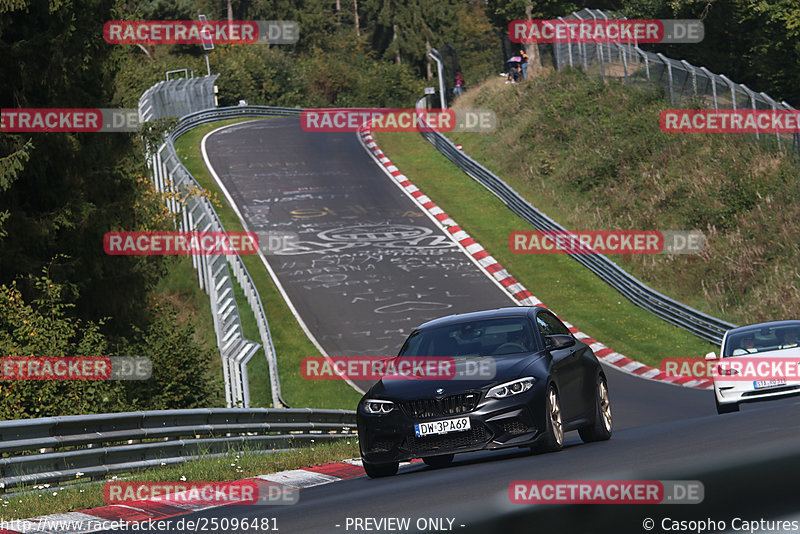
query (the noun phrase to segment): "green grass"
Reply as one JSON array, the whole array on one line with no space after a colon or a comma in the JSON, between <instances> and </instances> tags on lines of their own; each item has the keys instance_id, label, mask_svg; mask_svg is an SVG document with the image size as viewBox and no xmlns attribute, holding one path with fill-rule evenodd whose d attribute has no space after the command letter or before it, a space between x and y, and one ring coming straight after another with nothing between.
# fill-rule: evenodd
<instances>
[{"instance_id":1,"label":"green grass","mask_svg":"<svg viewBox=\"0 0 800 534\"><path fill-rule=\"evenodd\" d=\"M277 356L279 376L284 400L292 407L304 407L354 409L361 396L343 381L308 381L301 376L301 361L304 357L320 355L318 351L303 331L280 294L260 259L257 255L242 255L242 259L260 295L269 324ZM207 133L221 126L243 121L239 119L204 125L184 134L175 144L178 155L189 171L215 201L215 209L227 232L242 231L242 226L234 211L227 203L206 167L201 154L200 142ZM271 395L266 361L262 348L251 360L248 365L252 407L271 407ZM249 339L261 343L253 314L236 283L237 290L236 295L245 336Z\"/></svg>"},{"instance_id":2,"label":"green grass","mask_svg":"<svg viewBox=\"0 0 800 534\"><path fill-rule=\"evenodd\" d=\"M159 299L168 301L178 311L180 319L192 321L195 326L195 338L202 345L218 355L217 342L214 330L208 295L199 287L197 273L193 267L191 257L183 256L175 256L167 259L169 263L167 274L161 279L155 289L154 293ZM219 381L220 387L215 389L219 394L215 398L211 399L210 406L225 407L225 402L221 361L218 356L211 359L209 370L209 379Z\"/></svg>"},{"instance_id":3,"label":"green grass","mask_svg":"<svg viewBox=\"0 0 800 534\"><path fill-rule=\"evenodd\" d=\"M508 248L508 234L515 230L530 229L530 225L515 215L497 198L465 174L416 133L379 133L374 135L379 146L402 172L429 197L443 209L532 293L563 318L616 351L657 368L661 358L702 356L716 347L679 328L672 326L631 303L585 268L566 255L513 255ZM546 212L548 206L538 206Z\"/></svg>"},{"instance_id":4,"label":"green grass","mask_svg":"<svg viewBox=\"0 0 800 534\"><path fill-rule=\"evenodd\" d=\"M537 77L524 84L508 85L493 79L472 89L456 102L456 107L493 109L497 116L497 130L490 133L456 133L447 136L464 147L464 151L498 175L533 204L570 230L697 230L705 234L707 245L699 254L630 254L611 257L623 268L658 291L699 310L740 325L800 316L800 290L797 271L800 258L800 205L797 201L799 166L795 156L777 149L774 135L763 135L759 143L751 135L663 133L658 125L660 112L671 107L659 87L627 87L616 81L606 82L569 69Z\"/></svg>"},{"instance_id":5,"label":"green grass","mask_svg":"<svg viewBox=\"0 0 800 534\"><path fill-rule=\"evenodd\" d=\"M235 451L224 457L214 458L203 458L174 466L166 466L155 469L140 471L130 475L120 476L116 480L137 481L180 481L182 476L187 481L203 482L240 480L245 478L351 458L359 456L357 436L308 448L300 448L291 451L263 454ZM56 488L40 485L21 489L24 493L7 494L0 497L0 520L8 521L103 506L103 488L106 482L69 485Z\"/></svg>"}]
</instances>

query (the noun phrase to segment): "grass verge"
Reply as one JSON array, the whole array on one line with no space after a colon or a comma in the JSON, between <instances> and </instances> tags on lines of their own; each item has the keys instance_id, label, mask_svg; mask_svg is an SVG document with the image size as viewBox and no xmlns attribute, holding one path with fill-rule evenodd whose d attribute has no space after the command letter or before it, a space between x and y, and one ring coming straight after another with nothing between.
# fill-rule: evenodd
<instances>
[{"instance_id":1,"label":"grass verge","mask_svg":"<svg viewBox=\"0 0 800 534\"><path fill-rule=\"evenodd\" d=\"M653 288L683 303L736 324L800 317L800 245L799 165L794 155L778 150L775 135L762 133L760 143L751 135L712 133L664 133L659 126L660 112L671 107L661 88L649 86L626 87L620 81L607 82L567 69L514 85L505 85L499 80L491 80L466 93L457 103L457 107L493 109L497 116L497 130L490 133L457 133L448 137L463 145L465 151L507 182L525 198L570 230L699 230L706 236L706 248L699 254L632 254L613 256L614 261ZM679 107L699 107L699 102L681 103ZM530 229L524 223L517 229Z\"/></svg>"},{"instance_id":2,"label":"grass verge","mask_svg":"<svg viewBox=\"0 0 800 534\"><path fill-rule=\"evenodd\" d=\"M195 340L213 353L218 354L217 345L210 308L208 295L199 287L197 276L190 257L182 256L174 256L166 259L169 264L167 274L160 280L153 293L156 300L165 302L178 312L179 321L192 321L195 326ZM225 400L221 361L219 357L211 359L209 367L209 379L220 385L211 389L211 396L209 406L225 407Z\"/></svg>"},{"instance_id":3,"label":"grass verge","mask_svg":"<svg viewBox=\"0 0 800 534\"><path fill-rule=\"evenodd\" d=\"M168 466L137 472L127 476L113 477L117 480L136 481L180 481L184 476L186 481L230 481L287 470L300 468L359 456L357 437L353 437L309 448L302 448L290 451L261 454L244 451L231 452L228 456L213 458L203 458L175 466ZM105 481L52 488L48 485L32 486L0 497L0 520L9 521L104 506L103 489Z\"/></svg>"},{"instance_id":4,"label":"grass verge","mask_svg":"<svg viewBox=\"0 0 800 534\"><path fill-rule=\"evenodd\" d=\"M292 407L355 409L360 395L343 381L307 381L301 375L301 361L304 357L320 355L318 351L300 327L260 259L257 255L243 255L242 259L259 293L269 323L278 361L278 370L284 399ZM181 136L175 144L177 153L184 165L205 190L209 192L220 220L227 231L231 232L244 230L235 212L228 204L205 165L200 148L201 140L208 132L225 125L244 121L237 119L200 126ZM271 407L271 396L267 364L262 348L251 360L248 365L251 395L251 406L256 407ZM234 284L245 336L260 343L260 338L254 317L247 302L237 284Z\"/></svg>"}]
</instances>

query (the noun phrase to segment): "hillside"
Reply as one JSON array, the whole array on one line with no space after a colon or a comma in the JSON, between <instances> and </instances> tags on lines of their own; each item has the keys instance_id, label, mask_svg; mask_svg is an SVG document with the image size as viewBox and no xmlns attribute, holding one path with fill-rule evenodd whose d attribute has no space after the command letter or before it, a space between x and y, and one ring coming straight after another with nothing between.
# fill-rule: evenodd
<instances>
[{"instance_id":1,"label":"hillside","mask_svg":"<svg viewBox=\"0 0 800 534\"><path fill-rule=\"evenodd\" d=\"M708 243L703 253L691 255L625 255L612 258L627 270L661 292L697 308L739 324L800 316L799 260L800 224L800 169L792 157L747 136L731 134L664 134L658 127L659 112L669 106L657 89L628 89L616 82L606 83L574 72L550 72L525 84L505 85L502 79L491 79L470 91L455 104L461 108L492 108L497 114L498 130L488 134L463 133L450 136L468 153L511 184L533 204L571 230L702 230Z\"/></svg>"}]
</instances>

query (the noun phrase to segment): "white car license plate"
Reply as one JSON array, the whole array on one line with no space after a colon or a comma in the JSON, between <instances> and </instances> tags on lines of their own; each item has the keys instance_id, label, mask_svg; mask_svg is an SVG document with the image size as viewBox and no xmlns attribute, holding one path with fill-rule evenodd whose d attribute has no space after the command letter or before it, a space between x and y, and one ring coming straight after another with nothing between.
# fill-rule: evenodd
<instances>
[{"instance_id":1,"label":"white car license plate","mask_svg":"<svg viewBox=\"0 0 800 534\"><path fill-rule=\"evenodd\" d=\"M429 435L465 431L471 429L469 417L461 417L452 419L415 424L415 433L417 437L421 437Z\"/></svg>"},{"instance_id":2,"label":"white car license plate","mask_svg":"<svg viewBox=\"0 0 800 534\"><path fill-rule=\"evenodd\" d=\"M786 384L786 382L782 380L775 380L771 381L754 381L754 388L759 389L774 387L778 386L782 386Z\"/></svg>"}]
</instances>

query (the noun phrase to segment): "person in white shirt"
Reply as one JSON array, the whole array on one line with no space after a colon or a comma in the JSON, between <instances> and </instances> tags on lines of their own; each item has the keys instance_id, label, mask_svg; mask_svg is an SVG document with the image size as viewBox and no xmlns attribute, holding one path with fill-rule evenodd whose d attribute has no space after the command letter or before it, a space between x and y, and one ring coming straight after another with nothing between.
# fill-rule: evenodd
<instances>
[{"instance_id":1,"label":"person in white shirt","mask_svg":"<svg viewBox=\"0 0 800 534\"><path fill-rule=\"evenodd\" d=\"M756 352L754 334L746 334L746 336L742 339L740 348L734 349L732 355L736 356L754 353Z\"/></svg>"}]
</instances>

